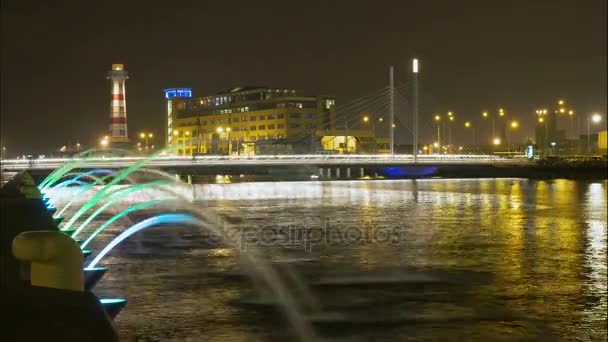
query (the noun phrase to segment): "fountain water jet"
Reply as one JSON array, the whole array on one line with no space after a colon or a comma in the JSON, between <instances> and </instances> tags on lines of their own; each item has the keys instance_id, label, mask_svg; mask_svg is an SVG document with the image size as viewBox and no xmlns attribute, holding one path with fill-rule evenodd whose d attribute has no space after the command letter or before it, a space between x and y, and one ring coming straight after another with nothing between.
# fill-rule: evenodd
<instances>
[{"instance_id":1,"label":"fountain water jet","mask_svg":"<svg viewBox=\"0 0 608 342\"><path fill-rule=\"evenodd\" d=\"M97 236L107 228L111 224L122 217L132 212L146 208L166 201L160 200L151 200L151 201L140 203L131 207L130 207L115 215L104 223L97 229L92 233L90 235L81 245L81 249L83 249Z\"/></svg>"},{"instance_id":2,"label":"fountain water jet","mask_svg":"<svg viewBox=\"0 0 608 342\"><path fill-rule=\"evenodd\" d=\"M99 200L98 203L106 198L111 197L107 202L102 205L94 212L76 229L72 235L75 239L83 229L84 230L87 225L109 206L121 199L134 192L147 188L162 185L170 184L172 182L165 180L158 180L155 181L138 185L129 186L125 188L116 189L108 193L107 192L107 196ZM69 226L66 226L65 229L69 229Z\"/></svg>"},{"instance_id":3,"label":"fountain water jet","mask_svg":"<svg viewBox=\"0 0 608 342\"><path fill-rule=\"evenodd\" d=\"M275 270L271 267L261 258L257 259L254 252L250 251L244 255L247 266L251 267L253 273L262 277L264 282L278 298L278 302L281 306L291 324L300 338L305 341L314 341L314 331L311 326L309 321L299 312L297 303L283 283ZM162 214L142 221L132 226L116 237L91 261L85 269L94 269L99 262L116 246L127 238L140 231L150 227L169 224L181 224L199 226L209 230L223 237L225 241L235 247L235 244L225 232L190 214Z\"/></svg>"},{"instance_id":4,"label":"fountain water jet","mask_svg":"<svg viewBox=\"0 0 608 342\"><path fill-rule=\"evenodd\" d=\"M107 193L112 186L118 184L122 180L135 171L162 152L163 151L159 151L132 165L118 173L111 181L104 186L90 199L73 215L63 228L68 230L74 222L83 214L94 206L101 200L107 197Z\"/></svg>"}]
</instances>

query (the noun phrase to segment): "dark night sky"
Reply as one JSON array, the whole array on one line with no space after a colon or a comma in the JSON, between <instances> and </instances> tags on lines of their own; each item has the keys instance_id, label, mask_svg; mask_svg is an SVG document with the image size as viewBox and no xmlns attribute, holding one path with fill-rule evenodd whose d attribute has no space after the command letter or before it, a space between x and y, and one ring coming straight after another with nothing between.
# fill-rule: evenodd
<instances>
[{"instance_id":1,"label":"dark night sky","mask_svg":"<svg viewBox=\"0 0 608 342\"><path fill-rule=\"evenodd\" d=\"M109 82L104 78L112 63L124 63L131 77L127 84L127 103L130 135L142 129L151 129L160 134L163 130L163 105L161 89L174 86L192 86L196 95L207 95L237 85L258 84L295 89L304 94L331 94L337 96L338 106L384 86L387 81L387 66L395 64L398 82L405 79L409 58L418 57L422 60L421 85L435 98L442 109L455 111L461 118L478 118L482 109L502 106L523 120L521 135L531 135L535 108L553 103L557 97L565 97L581 114L596 111L606 113L607 99L606 0L532 0L310 1L53 1L2 0L1 134L10 154L47 152L69 142L94 143L107 127L109 102Z\"/></svg>"}]
</instances>

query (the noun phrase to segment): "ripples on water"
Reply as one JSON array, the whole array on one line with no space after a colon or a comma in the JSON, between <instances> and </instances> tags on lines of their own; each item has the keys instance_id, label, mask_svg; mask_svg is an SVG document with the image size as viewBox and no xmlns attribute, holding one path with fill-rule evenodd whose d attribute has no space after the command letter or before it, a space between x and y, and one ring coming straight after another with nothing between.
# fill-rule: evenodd
<instances>
[{"instance_id":1,"label":"ripples on water","mask_svg":"<svg viewBox=\"0 0 608 342\"><path fill-rule=\"evenodd\" d=\"M221 184L184 187L184 195L195 199L200 206L218 211L242 232L247 232L242 243L264 243L267 252L283 251L319 300L324 313L315 317L317 332L325 338L393 341L398 340L421 340L606 339L607 271L607 205L606 182L540 181L518 179L476 180L360 181ZM222 246L210 247L203 231L187 227L160 227L143 232L118 248L102 263L111 269L95 291L101 295L126 297L130 304L116 319L124 340L215 341L283 340L289 337L279 314L255 305L246 306L242 303L256 301L250 285L236 277L239 268L236 251ZM118 225L102 236L96 248L119 232ZM130 201L145 200L137 196Z\"/></svg>"}]
</instances>

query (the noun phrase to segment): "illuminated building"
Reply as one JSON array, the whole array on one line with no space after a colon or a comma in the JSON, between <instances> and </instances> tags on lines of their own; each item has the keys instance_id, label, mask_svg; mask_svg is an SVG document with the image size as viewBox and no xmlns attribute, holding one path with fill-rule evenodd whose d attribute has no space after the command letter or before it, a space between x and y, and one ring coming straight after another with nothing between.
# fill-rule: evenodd
<instances>
[{"instance_id":1,"label":"illuminated building","mask_svg":"<svg viewBox=\"0 0 608 342\"><path fill-rule=\"evenodd\" d=\"M597 150L598 148L597 154L601 155L605 155L607 154L608 146L608 132L607 130L603 130L598 133L598 143Z\"/></svg>"},{"instance_id":2,"label":"illuminated building","mask_svg":"<svg viewBox=\"0 0 608 342\"><path fill-rule=\"evenodd\" d=\"M315 152L321 149L320 140L316 131L333 128L335 112L335 98L323 96L298 96L294 90L284 89L273 89L265 87L238 87L210 96L194 98L189 88L165 89L167 127L166 132L166 143L174 155L215 154L252 154L300 152Z\"/></svg>"},{"instance_id":3,"label":"illuminated building","mask_svg":"<svg viewBox=\"0 0 608 342\"><path fill-rule=\"evenodd\" d=\"M363 154L385 154L390 153L390 140L387 138L379 138L375 136L373 131L367 130L329 130L325 131L318 131L317 135L321 136L321 144L324 151L337 153L338 154L356 153Z\"/></svg>"},{"instance_id":4,"label":"illuminated building","mask_svg":"<svg viewBox=\"0 0 608 342\"><path fill-rule=\"evenodd\" d=\"M112 143L129 143L127 128L126 99L125 82L128 78L128 73L124 69L124 64L112 64L112 70L108 72L107 79L111 79L111 100L110 111L109 142Z\"/></svg>"}]
</instances>

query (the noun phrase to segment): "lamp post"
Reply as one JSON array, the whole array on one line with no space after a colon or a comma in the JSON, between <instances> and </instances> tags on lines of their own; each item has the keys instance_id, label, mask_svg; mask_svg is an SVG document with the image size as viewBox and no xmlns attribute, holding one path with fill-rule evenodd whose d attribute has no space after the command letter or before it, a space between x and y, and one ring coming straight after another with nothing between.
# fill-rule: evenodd
<instances>
[{"instance_id":1,"label":"lamp post","mask_svg":"<svg viewBox=\"0 0 608 342\"><path fill-rule=\"evenodd\" d=\"M590 155L591 153L590 144L590 125L593 121L593 123L600 123L602 118L600 114L596 113L595 113L593 114L587 118L587 154Z\"/></svg>"},{"instance_id":2,"label":"lamp post","mask_svg":"<svg viewBox=\"0 0 608 342\"><path fill-rule=\"evenodd\" d=\"M109 136L105 136L101 139L100 140L100 145L102 148L106 148L109 144Z\"/></svg>"},{"instance_id":3,"label":"lamp post","mask_svg":"<svg viewBox=\"0 0 608 342\"><path fill-rule=\"evenodd\" d=\"M544 124L545 128L545 136L543 146L544 153L547 154L548 148L548 121L543 117L539 117L538 120L539 123Z\"/></svg>"},{"instance_id":4,"label":"lamp post","mask_svg":"<svg viewBox=\"0 0 608 342\"><path fill-rule=\"evenodd\" d=\"M519 123L518 122L514 120L515 121L511 121L509 125L507 127L506 137L507 139L507 153L510 154L511 141L510 138L511 130L519 127Z\"/></svg>"},{"instance_id":5,"label":"lamp post","mask_svg":"<svg viewBox=\"0 0 608 342\"><path fill-rule=\"evenodd\" d=\"M448 112L448 119L447 123L448 129L448 153L451 154L452 150L452 146L451 127L451 122L455 121L454 120L454 117L452 112Z\"/></svg>"},{"instance_id":6,"label":"lamp post","mask_svg":"<svg viewBox=\"0 0 608 342\"><path fill-rule=\"evenodd\" d=\"M142 132L139 134L139 138L145 142L145 150L148 150L149 148L149 139L152 139L154 135L150 132Z\"/></svg>"},{"instance_id":7,"label":"lamp post","mask_svg":"<svg viewBox=\"0 0 608 342\"><path fill-rule=\"evenodd\" d=\"M435 122L437 122L437 147L440 154L441 142L441 116L439 115L435 115L434 120L435 118Z\"/></svg>"},{"instance_id":8,"label":"lamp post","mask_svg":"<svg viewBox=\"0 0 608 342\"><path fill-rule=\"evenodd\" d=\"M476 144L475 133L475 127L468 121L466 122L465 123L465 128L471 128L472 132L472 138L473 146L477 145Z\"/></svg>"}]
</instances>

